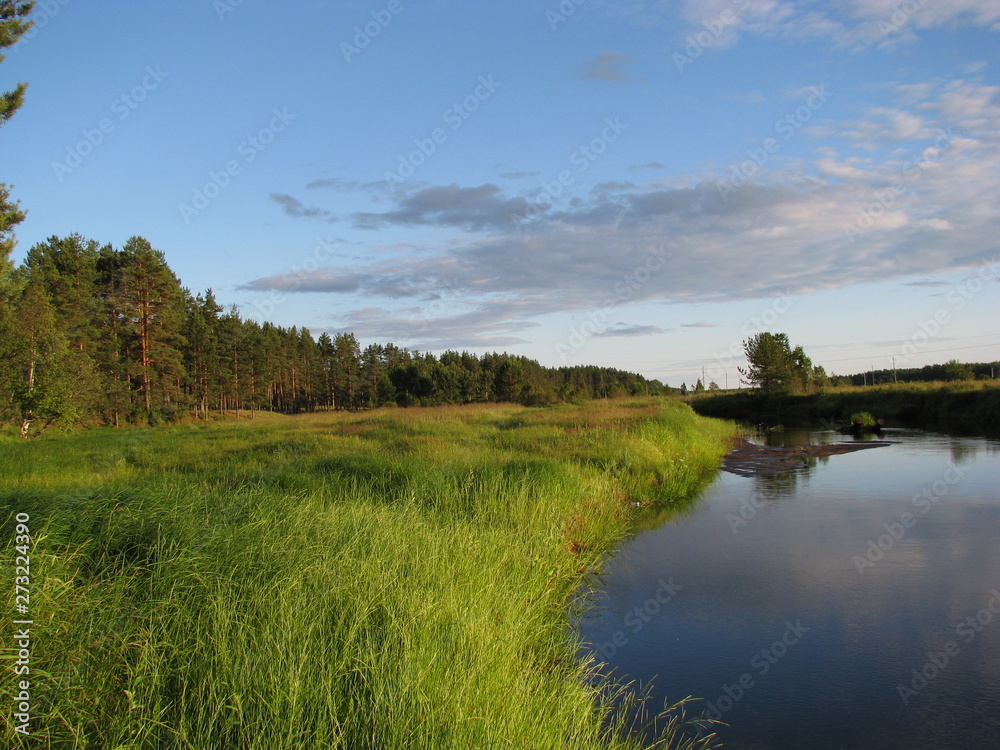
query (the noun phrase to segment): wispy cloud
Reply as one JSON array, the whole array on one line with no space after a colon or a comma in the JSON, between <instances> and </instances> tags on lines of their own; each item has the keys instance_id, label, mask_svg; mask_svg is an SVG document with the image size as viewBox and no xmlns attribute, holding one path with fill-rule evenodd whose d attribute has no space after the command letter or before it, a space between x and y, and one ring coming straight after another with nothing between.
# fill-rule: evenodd
<instances>
[{"instance_id":1,"label":"wispy cloud","mask_svg":"<svg viewBox=\"0 0 1000 750\"><path fill-rule=\"evenodd\" d=\"M930 280L922 280L918 281L905 282L902 286L917 287L927 287L929 288L945 286L950 286L947 282Z\"/></svg>"},{"instance_id":2,"label":"wispy cloud","mask_svg":"<svg viewBox=\"0 0 1000 750\"><path fill-rule=\"evenodd\" d=\"M473 306L464 306L459 310L452 310L432 319L427 317L426 308L414 307L391 309L373 307L356 310L337 319L338 325L330 330L350 330L371 339L406 343L410 348L427 351L451 349L497 347L501 348L527 343L528 339L518 334L537 328L540 324L528 318L531 308L516 300L489 300Z\"/></svg>"},{"instance_id":3,"label":"wispy cloud","mask_svg":"<svg viewBox=\"0 0 1000 750\"><path fill-rule=\"evenodd\" d=\"M332 213L325 209L314 207L307 207L294 197L286 194L276 193L272 193L269 198L281 207L286 215L296 218L317 218L335 222L336 218Z\"/></svg>"},{"instance_id":4,"label":"wispy cloud","mask_svg":"<svg viewBox=\"0 0 1000 750\"><path fill-rule=\"evenodd\" d=\"M915 287L937 285L936 280L904 281L977 265L995 250L1000 217L1000 90L966 81L933 83L918 102L909 86L891 86L886 105L868 112L861 120L836 124L846 148L870 122L891 131L887 147L864 157L840 155L831 144L817 152L813 162L773 167L723 198L710 174L699 175L683 184L603 182L558 207L541 207L532 222L519 222L527 201L492 184L425 186L379 198L386 210L349 215L362 227L425 226L449 230L431 244L381 255L379 261L319 269L305 277L277 276L255 279L245 286L251 290L344 295L379 306L379 317L356 315L345 321L360 335L376 339L385 331L439 347L494 346L524 338L540 316L639 303L709 302L768 297L895 279ZM449 312L411 324L415 312L397 310L385 301L426 300L442 295L447 290ZM302 220L326 216L324 209L308 208L286 195L279 201L288 214ZM606 335L649 335L658 327L621 325L606 330ZM711 327L711 322L691 322L684 328Z\"/></svg>"},{"instance_id":5,"label":"wispy cloud","mask_svg":"<svg viewBox=\"0 0 1000 750\"><path fill-rule=\"evenodd\" d=\"M874 47L891 50L915 41L921 31L938 27L965 25L1000 31L1000 5L994 0L951 0L947 2L926 2L900 3L895 0L847 0L841 3L820 4L787 0L682 0L679 13L690 29L704 30L704 24L727 18L712 46L722 48L733 45L745 34L796 41L827 40L833 47L858 52Z\"/></svg>"},{"instance_id":6,"label":"wispy cloud","mask_svg":"<svg viewBox=\"0 0 1000 750\"><path fill-rule=\"evenodd\" d=\"M593 335L600 337L625 337L644 336L665 333L669 329L664 329L657 326L619 323Z\"/></svg>"},{"instance_id":7,"label":"wispy cloud","mask_svg":"<svg viewBox=\"0 0 1000 750\"><path fill-rule=\"evenodd\" d=\"M504 179L521 179L538 177L542 173L535 171L511 171L509 172L504 172L498 173L498 176Z\"/></svg>"},{"instance_id":8,"label":"wispy cloud","mask_svg":"<svg viewBox=\"0 0 1000 750\"><path fill-rule=\"evenodd\" d=\"M615 83L626 83L635 80L629 72L624 67L633 62L631 58L619 52L611 51L604 51L595 57L584 62L580 75L581 80L591 80Z\"/></svg>"},{"instance_id":9,"label":"wispy cloud","mask_svg":"<svg viewBox=\"0 0 1000 750\"><path fill-rule=\"evenodd\" d=\"M398 197L397 209L380 213L358 213L353 216L358 227L374 229L388 224L410 226L424 225L460 227L474 232L486 229L510 228L513 217L526 215L530 203L522 197L502 198L499 187L489 184L467 188L452 184L425 188L413 193Z\"/></svg>"},{"instance_id":10,"label":"wispy cloud","mask_svg":"<svg viewBox=\"0 0 1000 750\"><path fill-rule=\"evenodd\" d=\"M646 170L660 170L665 169L665 165L655 160L639 165L633 165L628 168L633 171Z\"/></svg>"},{"instance_id":11,"label":"wispy cloud","mask_svg":"<svg viewBox=\"0 0 1000 750\"><path fill-rule=\"evenodd\" d=\"M305 185L307 190L332 190L341 192L352 193L362 192L379 193L387 192L388 187L385 180L370 181L350 180L346 180L338 178L321 178L310 182Z\"/></svg>"}]
</instances>

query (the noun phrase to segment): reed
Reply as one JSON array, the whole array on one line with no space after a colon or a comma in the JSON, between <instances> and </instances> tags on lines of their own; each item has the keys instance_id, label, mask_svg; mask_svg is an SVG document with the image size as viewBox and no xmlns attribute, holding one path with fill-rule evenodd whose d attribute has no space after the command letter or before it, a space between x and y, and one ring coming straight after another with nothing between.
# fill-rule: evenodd
<instances>
[{"instance_id":1,"label":"reed","mask_svg":"<svg viewBox=\"0 0 1000 750\"><path fill-rule=\"evenodd\" d=\"M2 713L9 748L311 748L638 748L643 744L623 723L620 705L630 691L603 678L594 662L581 661L579 640L571 624L581 584L631 530L644 509L689 497L714 472L734 426L697 417L685 404L648 399L539 409L494 405L261 418L248 422L45 436L29 443L0 436L0 481L7 560L14 560L14 514L30 515L32 576L31 738L14 733L11 710ZM8 675L1 700L13 706L15 681ZM14 612L13 587L7 587L7 612Z\"/></svg>"}]
</instances>

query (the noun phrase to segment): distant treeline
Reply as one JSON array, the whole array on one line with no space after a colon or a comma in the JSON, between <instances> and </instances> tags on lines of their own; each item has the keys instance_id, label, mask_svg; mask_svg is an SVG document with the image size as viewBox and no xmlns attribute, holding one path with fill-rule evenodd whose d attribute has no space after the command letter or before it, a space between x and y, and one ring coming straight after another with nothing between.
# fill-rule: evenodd
<instances>
[{"instance_id":1,"label":"distant treeline","mask_svg":"<svg viewBox=\"0 0 1000 750\"><path fill-rule=\"evenodd\" d=\"M783 394L768 397L756 390L707 395L690 401L694 410L701 415L735 420L748 424L764 425L841 427L850 423L852 416L860 412L868 412L876 418L886 420L887 426L904 426L960 432L972 434L1000 435L1000 388L989 383L964 381L951 383L888 385L864 388L844 388L808 394Z\"/></svg>"},{"instance_id":2,"label":"distant treeline","mask_svg":"<svg viewBox=\"0 0 1000 750\"><path fill-rule=\"evenodd\" d=\"M312 336L306 328L288 328L242 319L236 309L223 310L210 291L195 295L183 288L162 254L141 237L132 237L120 250L76 235L53 238L32 248L21 266L0 275L0 422L17 423L26 437L54 424L153 424L189 414L261 409L290 413L322 409L357 410L392 404L403 406L499 401L538 404L667 391L666 387L639 375L603 367L546 368L528 358L503 354L444 353L440 357L414 352L390 344L361 347L352 333Z\"/></svg>"},{"instance_id":3,"label":"distant treeline","mask_svg":"<svg viewBox=\"0 0 1000 750\"><path fill-rule=\"evenodd\" d=\"M961 363L953 360L946 363L929 365L919 368L880 369L841 377L837 382L846 378L850 384L858 386L900 382L937 382L963 380L987 380L1000 376L1000 363Z\"/></svg>"}]
</instances>

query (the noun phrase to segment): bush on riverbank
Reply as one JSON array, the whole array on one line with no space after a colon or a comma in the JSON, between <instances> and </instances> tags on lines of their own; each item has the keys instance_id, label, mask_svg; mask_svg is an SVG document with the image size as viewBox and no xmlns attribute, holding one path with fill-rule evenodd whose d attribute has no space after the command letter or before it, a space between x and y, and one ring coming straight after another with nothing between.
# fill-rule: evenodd
<instances>
[{"instance_id":1,"label":"bush on riverbank","mask_svg":"<svg viewBox=\"0 0 1000 750\"><path fill-rule=\"evenodd\" d=\"M29 443L7 440L0 468L4 515L27 513L34 544L31 550L31 741L12 732L10 711L2 722L9 747L254 748L473 747L638 748L611 716L616 693L578 658L578 643L570 622L575 591L630 529L642 505L673 502L695 492L716 467L734 427L701 419L683 404L649 400L539 409L500 405L262 418L248 423L46 435ZM13 706L13 680L7 680L2 700ZM12 530L5 544L6 559L14 560ZM7 611L13 611L13 587L7 593Z\"/></svg>"},{"instance_id":2,"label":"bush on riverbank","mask_svg":"<svg viewBox=\"0 0 1000 750\"><path fill-rule=\"evenodd\" d=\"M852 413L867 412L891 425L896 425L990 435L1000 434L1000 389L996 381L980 382L888 384L876 386L835 388L812 394L765 397L754 391L739 391L690 400L693 407L701 415L737 420L754 424L796 426L824 425L831 427L848 422Z\"/></svg>"}]
</instances>

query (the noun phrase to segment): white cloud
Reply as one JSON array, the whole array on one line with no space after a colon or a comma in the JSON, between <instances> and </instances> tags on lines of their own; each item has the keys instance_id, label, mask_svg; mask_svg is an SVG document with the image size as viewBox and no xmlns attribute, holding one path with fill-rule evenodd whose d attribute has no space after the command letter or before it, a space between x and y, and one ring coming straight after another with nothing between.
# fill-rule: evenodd
<instances>
[{"instance_id":1,"label":"white cloud","mask_svg":"<svg viewBox=\"0 0 1000 750\"><path fill-rule=\"evenodd\" d=\"M919 31L936 27L966 25L982 27L995 31L1000 30L1000 0L953 0L934 2L915 0L910 3L901 3L897 0L850 0L822 5L804 0L783 2L779 0L683 0L679 16L692 29L702 30L706 25L718 21L726 13L732 14L736 20L727 24L713 46L721 48L735 44L743 33L797 40L827 39L834 47L859 51L875 46L890 49L915 41Z\"/></svg>"},{"instance_id":2,"label":"white cloud","mask_svg":"<svg viewBox=\"0 0 1000 750\"><path fill-rule=\"evenodd\" d=\"M861 159L856 157L850 158L844 161L837 161L836 156L831 154L831 156L818 159L816 162L816 166L821 175L835 178L846 179L862 180L868 177L869 173L864 169L859 168L857 165L864 163Z\"/></svg>"},{"instance_id":3,"label":"white cloud","mask_svg":"<svg viewBox=\"0 0 1000 750\"><path fill-rule=\"evenodd\" d=\"M944 231L953 230L954 226L949 220L934 218L932 219L921 220L916 222L916 226L936 231Z\"/></svg>"},{"instance_id":4,"label":"white cloud","mask_svg":"<svg viewBox=\"0 0 1000 750\"><path fill-rule=\"evenodd\" d=\"M986 86L966 81L953 81L936 100L927 105L954 122L959 129L990 137L996 137L996 127L1000 114L1000 86Z\"/></svg>"},{"instance_id":5,"label":"white cloud","mask_svg":"<svg viewBox=\"0 0 1000 750\"><path fill-rule=\"evenodd\" d=\"M723 196L706 175L642 185L627 181L602 183L564 208L544 206L530 223L511 218L520 200L495 185L422 187L394 195L383 211L359 215L371 226L434 226L443 234L436 243L385 254L376 262L321 269L302 277L268 277L249 282L249 289L346 295L378 304L378 314L356 313L341 321L361 335L430 348L504 346L523 341L542 315L646 302L706 302L756 298L843 287L860 283L919 277L974 266L993 253L1000 230L1000 116L997 88L960 81L926 85L924 101L916 101L912 84L888 89L897 101L867 112L865 120L841 124L848 143L873 148L871 157L826 146L810 161L769 165L761 176ZM610 328L608 334L654 333L626 327ZM421 306L420 300L445 300L443 304Z\"/></svg>"}]
</instances>

